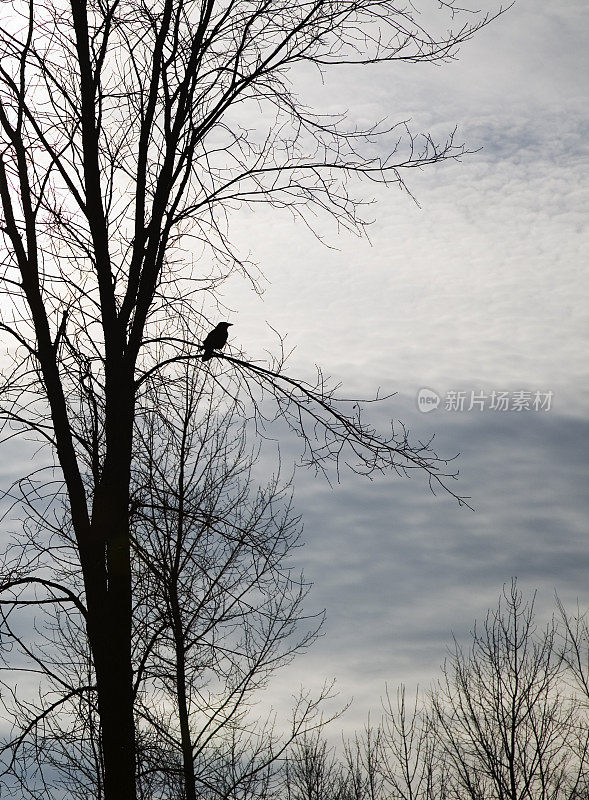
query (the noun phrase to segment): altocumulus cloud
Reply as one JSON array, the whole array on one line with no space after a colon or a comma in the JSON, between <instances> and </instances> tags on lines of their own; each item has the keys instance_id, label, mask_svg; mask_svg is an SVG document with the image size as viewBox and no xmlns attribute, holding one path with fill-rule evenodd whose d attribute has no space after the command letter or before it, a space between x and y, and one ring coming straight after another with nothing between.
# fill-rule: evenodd
<instances>
[{"instance_id":1,"label":"altocumulus cloud","mask_svg":"<svg viewBox=\"0 0 589 800\"><path fill-rule=\"evenodd\" d=\"M242 242L256 254L271 281L263 311L241 294L234 299L248 352L256 352L264 340L263 322L266 317L297 346L290 369L307 376L314 361L345 382L344 394L367 394L378 386L400 393L375 414L383 425L389 415L407 423L416 437L426 439L435 432L437 451L449 455L461 451L459 492L472 496L475 513L459 509L447 497L432 498L421 479L365 482L349 475L332 491L302 470L296 474L296 503L305 520L305 548L299 559L313 581L312 606L327 608L326 636L274 684L274 698L284 706L294 684L318 685L324 677L337 676L343 696L357 699L341 724L349 731L362 724L369 709L376 709L385 685L426 683L436 675L452 633L466 641L474 619L495 604L503 583L516 575L525 593L538 589L537 608L541 618L552 614L555 590L566 604L588 606L589 553L587 523L587 280L586 276L588 181L586 50L589 10L583 2L557 2L539 12L537 4L522 0L507 16L464 50L460 62L441 69L399 69L397 82L350 74L326 87L330 108L347 105L360 122L381 110L395 119L412 118L412 128L444 134L459 121L461 137L480 152L455 165L445 165L407 176L421 209L400 193L376 191L370 241L332 238L341 250L325 250L298 224L260 213L248 216ZM416 412L416 391L425 385L444 395L449 390L540 390L554 393L550 412Z\"/></svg>"},{"instance_id":2,"label":"altocumulus cloud","mask_svg":"<svg viewBox=\"0 0 589 800\"><path fill-rule=\"evenodd\" d=\"M520 587L528 594L539 588L537 608L541 620L552 613L555 590L566 604L588 604L589 549L587 545L587 462L578 442L587 440L589 424L582 419L551 412L433 413L425 417L411 411L412 398L400 398L404 417L417 437L435 434L438 451L449 456L461 448L459 490L471 496L475 512L458 508L447 496L432 497L419 474L410 479L363 481L346 474L333 490L302 472L297 473L297 507L304 514L306 546L299 557L308 578L314 581L310 605L327 609L326 635L273 684L276 700L284 705L295 683L319 684L322 679L336 676L343 697L355 697L355 703L342 722L348 732L362 724L368 711L376 709L386 684L426 684L435 676L453 634L466 642L475 617L484 618L487 607L494 606L502 584L517 576Z\"/></svg>"},{"instance_id":3,"label":"altocumulus cloud","mask_svg":"<svg viewBox=\"0 0 589 800\"><path fill-rule=\"evenodd\" d=\"M503 583L516 574L525 592L539 587L539 614L550 614L555 588L565 603L589 606L587 526L587 400L586 343L587 161L587 48L589 8L583 0L561 0L542 7L532 0L520 0L511 12L464 48L460 61L437 69L393 64L390 71L335 72L323 88L312 74L301 75L300 90L326 111L349 107L353 122L389 116L394 121L410 118L413 131L430 130L441 139L459 122L459 138L482 151L458 164L443 165L405 176L421 207L401 192L361 187L360 194L376 197L370 241L342 236L326 225L325 238L340 250L325 250L302 225L267 210L237 212L232 221L234 238L244 253L251 252L270 280L263 306L236 282L224 299L231 310L232 335L254 359L273 341L265 327L266 318L296 346L290 370L307 378L315 361L345 383L344 394L368 394L378 386L400 394L373 412L383 427L390 416L402 420L423 440L436 433L436 448L445 456L461 451L459 493L472 496L475 513L460 508L447 496L432 497L421 478L365 481L347 474L333 490L301 469L296 476L296 507L304 518L306 547L296 558L314 584L309 608L327 608L326 636L275 680L270 694L279 709L287 709L295 685L315 686L336 675L344 699L355 696L356 702L342 722L348 731L362 725L368 710L377 708L386 683L427 683L437 672L452 632L464 640L474 619L494 605ZM551 412L418 413L415 398L422 385L443 393L452 390L552 390L555 399ZM13 448L3 468L3 486L23 466L24 452ZM284 460L298 448L289 440L282 445ZM270 456L259 471L275 469Z\"/></svg>"}]
</instances>

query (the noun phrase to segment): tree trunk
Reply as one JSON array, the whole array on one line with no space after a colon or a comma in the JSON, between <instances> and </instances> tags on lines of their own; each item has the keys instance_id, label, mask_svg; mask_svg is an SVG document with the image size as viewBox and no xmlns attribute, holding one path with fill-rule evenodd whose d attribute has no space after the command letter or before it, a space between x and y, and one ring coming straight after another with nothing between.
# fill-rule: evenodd
<instances>
[{"instance_id":1,"label":"tree trunk","mask_svg":"<svg viewBox=\"0 0 589 800\"><path fill-rule=\"evenodd\" d=\"M136 769L131 652L131 593L129 537L119 536L106 541L108 584L107 592L93 591L89 583L96 585L96 578L101 578L95 566L100 557L87 570L86 590L88 613L88 633L92 651L97 687L98 709L100 719L104 776L104 800L134 800L136 793L135 779ZM96 547L105 547L104 542L95 544L92 549L96 552Z\"/></svg>"},{"instance_id":2,"label":"tree trunk","mask_svg":"<svg viewBox=\"0 0 589 800\"><path fill-rule=\"evenodd\" d=\"M136 796L136 769L132 653L132 591L129 519L129 492L132 443L133 405L132 370L112 364L107 380L106 453L102 476L94 494L91 529L91 547L100 548L104 567L102 589L87 598L89 617L89 631L97 680L98 706L101 728L105 800L134 800ZM99 564L100 557L93 562Z\"/></svg>"},{"instance_id":3,"label":"tree trunk","mask_svg":"<svg viewBox=\"0 0 589 800\"><path fill-rule=\"evenodd\" d=\"M177 602L177 598L173 597L171 601L174 631L176 655L176 685L179 720L180 724L185 796L187 800L196 800L196 782L194 770L194 763L189 721L187 693L184 641L182 634L182 628L181 617Z\"/></svg>"}]
</instances>

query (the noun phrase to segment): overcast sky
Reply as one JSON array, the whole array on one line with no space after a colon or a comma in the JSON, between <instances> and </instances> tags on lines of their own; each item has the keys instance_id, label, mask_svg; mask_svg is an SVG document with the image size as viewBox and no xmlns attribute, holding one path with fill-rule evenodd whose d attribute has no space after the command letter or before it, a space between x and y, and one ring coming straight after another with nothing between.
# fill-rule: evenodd
<instances>
[{"instance_id":1,"label":"overcast sky","mask_svg":"<svg viewBox=\"0 0 589 800\"><path fill-rule=\"evenodd\" d=\"M282 710L298 684L313 688L335 677L342 701L355 701L338 726L348 732L363 725L369 710L377 711L386 686L426 684L437 675L453 632L460 640L497 600L503 584L516 575L527 594L537 589L539 614L550 615L555 590L566 604L589 607L588 469L587 276L589 16L587 0L518 0L514 8L464 47L459 61L443 66L396 65L330 72L323 87L310 75L301 80L301 93L323 111L349 110L351 119L411 120L411 128L443 136L459 125L458 135L477 153L463 160L412 172L405 177L420 206L399 190L363 186L364 197L374 198L370 241L339 234L326 223L325 234L333 249L323 248L303 226L270 209L242 212L233 219L232 237L246 254L249 250L269 281L262 301L236 283L225 296L233 326L230 339L254 358L270 343L266 320L296 347L290 371L311 378L315 362L342 384L344 395L371 396L377 389L398 394L373 413L384 429L391 418L405 422L417 440L436 435L437 451L447 456L460 452L458 492L470 496L474 511L459 507L449 496L432 496L424 479L380 478L372 482L347 474L333 488L301 469L295 474L296 509L304 517L304 545L296 561L313 583L309 609L328 611L324 637L276 679L271 698ZM538 393L547 410L500 411L489 408L494 391L513 400L518 392ZM425 387L440 401L429 414L418 410L417 393ZM455 392L464 392L465 410L445 410ZM474 392L485 407L467 410ZM285 452L295 453L297 443L285 443ZM17 464L1 466L7 478Z\"/></svg>"},{"instance_id":2,"label":"overcast sky","mask_svg":"<svg viewBox=\"0 0 589 800\"><path fill-rule=\"evenodd\" d=\"M294 685L316 686L325 678L336 677L342 698L355 702L338 726L348 731L363 724L368 710L377 711L385 686L427 684L437 673L452 636L467 637L474 619L496 604L502 585L515 575L526 594L537 589L539 616L551 614L555 590L565 603L589 606L589 534L587 527L588 388L587 357L588 66L589 6L582 0L542 3L520 0L512 10L463 48L459 62L439 67L406 65L333 73L324 88L312 83L303 87L315 102L330 110L349 108L353 118L411 119L412 128L442 135L456 125L470 148L483 150L459 163L433 167L406 176L420 207L399 191L364 189L376 199L369 242L326 231L335 250L323 249L302 226L264 209L234 220L234 236L256 259L270 282L262 304L237 289L226 298L234 310L232 336L251 356L264 344L266 319L297 347L290 371L306 376L315 362L344 384L344 394L371 395L378 387L399 393L379 409L379 420L401 419L419 439L435 433L439 453L460 454L460 492L471 496L475 512L459 508L449 497L432 497L424 480L380 479L372 483L350 475L333 489L300 470L296 478L296 504L305 521L305 546L298 559L314 585L310 605L327 609L326 635L275 682L275 702L286 705ZM492 392L530 392L551 393L549 410L496 411L490 408ZM440 396L439 407L426 415L417 410L417 392L425 386ZM465 392L465 411L445 411L450 392ZM468 411L471 392L484 393L484 408Z\"/></svg>"}]
</instances>

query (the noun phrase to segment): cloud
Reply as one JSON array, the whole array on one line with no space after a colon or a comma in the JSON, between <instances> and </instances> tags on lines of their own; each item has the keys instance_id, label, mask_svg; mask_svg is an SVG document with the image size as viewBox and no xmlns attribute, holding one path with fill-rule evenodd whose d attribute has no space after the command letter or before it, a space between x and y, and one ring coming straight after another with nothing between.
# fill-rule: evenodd
<instances>
[{"instance_id":1,"label":"cloud","mask_svg":"<svg viewBox=\"0 0 589 800\"><path fill-rule=\"evenodd\" d=\"M325 111L346 108L360 122L390 115L393 120L411 119L412 129L443 137L459 123L459 135L477 152L459 164L442 165L406 175L421 209L405 194L368 185L357 187L362 196L376 198L369 241L338 234L334 226L320 222L321 232L336 249L324 249L304 226L270 209L242 210L232 217L232 237L243 253L251 252L271 282L263 304L238 281L228 287L223 300L231 310L231 340L256 359L276 343L265 322L289 334L287 345L295 346L290 373L308 378L315 362L344 383L343 394L369 395L379 386L400 394L374 416L384 426L389 416L404 420L420 438L436 433L438 451L451 455L461 451L459 491L472 496L476 513L459 508L446 496L433 497L421 478L365 481L349 475L333 490L307 472L296 473L296 509L304 516L306 547L296 557L315 584L309 606L328 609L325 635L311 651L277 676L268 699L284 710L296 685L318 686L325 677L337 676L343 699L354 696L357 701L342 723L348 731L363 725L367 710L376 708L385 683L427 683L436 673L452 634L467 639L473 620L495 605L503 583L516 574L527 593L539 587L538 610L542 617L551 613L555 588L565 603L589 606L587 528L587 390L587 98L589 8L583 0L561 0L542 7L532 0L520 0L508 14L464 47L460 61L440 68L393 64L382 70L335 70L322 87L315 76L300 75L300 91ZM423 385L438 391L525 389L555 392L550 413L417 413L414 397ZM282 441L284 463L298 451L295 441ZM4 477L21 466L16 448ZM260 474L275 470L271 458L259 465Z\"/></svg>"},{"instance_id":2,"label":"cloud","mask_svg":"<svg viewBox=\"0 0 589 800\"><path fill-rule=\"evenodd\" d=\"M227 297L236 309L234 335L253 358L271 343L264 320L290 336L292 374L310 376L315 362L344 384L342 394L368 396L378 387L399 393L378 419L384 425L388 414L407 423L420 438L435 434L439 452L453 454L461 450L459 491L472 496L476 513L458 509L447 497L432 498L421 479L365 482L348 475L333 491L304 472L297 473L296 506L304 518L306 547L299 557L314 585L312 605L328 609L326 636L276 682L272 696L280 707L296 683L317 684L326 676L337 675L343 695L358 700L342 723L349 731L362 724L368 709L377 707L385 684L427 682L435 675L453 633L467 639L473 620L495 605L503 583L515 575L526 593L538 588L539 617L551 615L555 588L565 603L588 605L587 488L587 351L587 99L589 9L584 2L556 2L539 12L537 2L524 0L463 48L460 61L440 68L393 64L389 69L334 72L324 86L300 83L325 110L348 108L357 122L389 115L395 120L411 118L412 128L445 136L458 122L460 135L477 153L456 164L441 165L406 176L421 208L400 192L363 186L364 196L375 196L369 242L323 229L334 250L325 249L299 224L262 210L235 218L236 239L254 252L270 281L265 303L252 302L238 286ZM417 413L414 399L423 385L443 394L450 390L552 390L554 408L548 413ZM296 452L294 445L283 443L283 454Z\"/></svg>"},{"instance_id":3,"label":"cloud","mask_svg":"<svg viewBox=\"0 0 589 800\"><path fill-rule=\"evenodd\" d=\"M484 618L487 608L495 606L503 584L515 577L528 597L538 588L537 612L540 620L549 618L554 608L554 590L571 608L578 598L582 606L589 606L586 578L589 568L587 541L587 462L577 443L588 439L589 423L572 417L540 412L468 413L434 412L426 417L410 411L411 398L404 398L403 416L411 425L414 436L422 438L435 432L438 451L446 455L461 450L459 490L472 496L475 513L460 508L446 496L433 497L418 474L410 479L364 481L348 474L333 491L304 472L296 473L296 507L304 516L306 545L299 557L307 577L315 583L310 600L312 608L327 608L326 634L307 655L302 656L274 683L273 696L280 706L296 681L317 684L324 678L336 675L344 697L354 696L357 701L341 723L348 732L362 725L369 709L377 710L385 685L428 683L436 676L453 634L466 643L475 618Z\"/></svg>"}]
</instances>

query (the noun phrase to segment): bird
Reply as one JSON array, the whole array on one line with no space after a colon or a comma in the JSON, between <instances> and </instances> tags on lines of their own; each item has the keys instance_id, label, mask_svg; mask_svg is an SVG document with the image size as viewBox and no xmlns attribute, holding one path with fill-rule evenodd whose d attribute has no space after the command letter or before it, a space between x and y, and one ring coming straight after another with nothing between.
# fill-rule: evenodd
<instances>
[{"instance_id":1,"label":"bird","mask_svg":"<svg viewBox=\"0 0 589 800\"><path fill-rule=\"evenodd\" d=\"M207 361L212 357L213 351L222 349L226 343L228 338L228 327L232 326L232 323L224 322L220 322L213 330L208 333L200 346L205 351L202 355L202 361Z\"/></svg>"}]
</instances>

